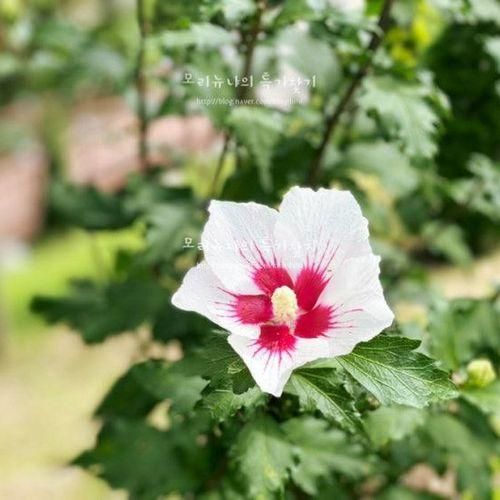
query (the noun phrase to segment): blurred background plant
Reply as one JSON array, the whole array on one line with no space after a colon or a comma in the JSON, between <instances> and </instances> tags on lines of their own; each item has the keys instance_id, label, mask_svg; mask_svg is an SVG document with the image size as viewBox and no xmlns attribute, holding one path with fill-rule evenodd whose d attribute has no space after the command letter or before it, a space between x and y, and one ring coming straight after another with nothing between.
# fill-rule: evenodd
<instances>
[{"instance_id":1,"label":"blurred background plant","mask_svg":"<svg viewBox=\"0 0 500 500\"><path fill-rule=\"evenodd\" d=\"M350 2L319 0L90 1L2 0L0 6L0 260L2 268L2 349L0 384L6 410L0 418L0 496L8 498L111 498L124 496L70 467L61 466L83 452L75 461L132 498L157 498L173 494L209 498L271 498L284 491L289 498L490 498L495 493L500 409L500 385L495 379L500 359L499 258L500 170L499 132L500 6L496 0L417 0ZM336 373L336 382L352 395L363 431L352 436L335 418L321 418L289 393L276 411L280 428L255 418L266 401L253 390L214 387L198 377L174 372L179 358L191 359L211 328L203 319L172 309L169 298L187 268L201 258L197 247L209 197L277 204L290 185L339 186L353 191L370 222L373 248L382 256L382 277L402 335L423 341L420 350L451 372L460 390L460 398L424 410L397 405L383 406L345 372ZM316 79L317 84L295 94L280 86L199 85L206 78L261 77L266 72L274 79ZM278 475L264 480L259 463ZM39 317L58 324L48 332ZM249 455L246 442L262 443ZM289 463L289 444L298 455ZM100 399L95 422L89 417ZM326 436L323 443L314 440L317 432ZM259 454L270 445L271 458Z\"/></svg>"}]
</instances>

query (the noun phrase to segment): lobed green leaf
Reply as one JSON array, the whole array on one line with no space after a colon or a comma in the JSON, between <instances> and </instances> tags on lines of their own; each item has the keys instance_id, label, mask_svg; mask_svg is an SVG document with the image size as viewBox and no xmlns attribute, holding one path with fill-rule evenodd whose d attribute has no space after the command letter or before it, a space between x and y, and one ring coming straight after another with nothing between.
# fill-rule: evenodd
<instances>
[{"instance_id":1,"label":"lobed green leaf","mask_svg":"<svg viewBox=\"0 0 500 500\"><path fill-rule=\"evenodd\" d=\"M399 406L381 407L372 412L368 413L364 423L366 431L375 447L380 447L386 445L389 441L399 440L409 435L419 427L423 425L425 421L425 413L421 410L409 407Z\"/></svg>"},{"instance_id":2,"label":"lobed green leaf","mask_svg":"<svg viewBox=\"0 0 500 500\"><path fill-rule=\"evenodd\" d=\"M286 439L286 435L277 423L269 417L261 415L247 423L240 433L231 451L233 459L237 465L238 470L246 485L250 498L261 499L271 498L274 493L283 491L285 482L294 463L293 447Z\"/></svg>"},{"instance_id":3,"label":"lobed green leaf","mask_svg":"<svg viewBox=\"0 0 500 500\"><path fill-rule=\"evenodd\" d=\"M420 353L414 352L420 342L401 337L384 335L380 335L370 341L360 344L348 355L338 358L338 363L383 404L400 404L421 408L431 403L457 397L456 389L446 373L436 367L435 361Z\"/></svg>"},{"instance_id":4,"label":"lobed green leaf","mask_svg":"<svg viewBox=\"0 0 500 500\"><path fill-rule=\"evenodd\" d=\"M360 429L359 416L355 408L353 398L345 389L342 384L335 375L335 370L330 368L301 368L293 373L291 378L285 390L297 394L302 409L309 412L319 410L327 419L331 419L352 432L356 432Z\"/></svg>"}]
</instances>

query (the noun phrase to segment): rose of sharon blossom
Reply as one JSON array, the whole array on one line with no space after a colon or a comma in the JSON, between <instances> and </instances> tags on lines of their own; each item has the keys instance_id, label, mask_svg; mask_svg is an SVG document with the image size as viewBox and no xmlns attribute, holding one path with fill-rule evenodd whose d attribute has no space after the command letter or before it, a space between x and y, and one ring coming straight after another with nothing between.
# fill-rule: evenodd
<instances>
[{"instance_id":1,"label":"rose of sharon blossom","mask_svg":"<svg viewBox=\"0 0 500 500\"><path fill-rule=\"evenodd\" d=\"M385 300L379 278L379 258L373 254L369 243L367 221L362 215L359 205L349 192L323 189L316 190L294 187L286 195L278 211L259 204L212 201L209 208L210 215L201 237L206 260L189 271L171 301L178 308L199 313L230 332L229 343L245 362L256 382L263 391L279 396L294 369L312 360L348 354L360 342L369 340L391 324L393 315Z\"/></svg>"}]
</instances>

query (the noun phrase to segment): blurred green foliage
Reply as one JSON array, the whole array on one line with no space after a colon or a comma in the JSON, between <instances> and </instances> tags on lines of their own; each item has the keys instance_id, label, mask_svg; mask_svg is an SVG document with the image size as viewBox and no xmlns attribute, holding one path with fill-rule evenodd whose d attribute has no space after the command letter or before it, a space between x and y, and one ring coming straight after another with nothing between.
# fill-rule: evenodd
<instances>
[{"instance_id":1,"label":"blurred green foliage","mask_svg":"<svg viewBox=\"0 0 500 500\"><path fill-rule=\"evenodd\" d=\"M0 104L4 104L24 94L51 92L55 91L66 98L86 92L123 89L127 75L133 67L130 61L135 49L134 37L129 36L130 31L136 30L133 18L130 14L123 16L117 2L92 3L87 9L79 2L46 1L26 2L19 0L7 0L1 5L0 18L3 30L0 39L0 85L2 89Z\"/></svg>"},{"instance_id":2,"label":"blurred green foliage","mask_svg":"<svg viewBox=\"0 0 500 500\"><path fill-rule=\"evenodd\" d=\"M106 280L112 267L116 252L121 249L137 250L143 245L139 229L132 227L122 231L102 231L97 234L88 234L78 230L72 230L63 234L57 232L38 244L27 262L3 273L2 280L2 295L5 301L6 316L13 329L20 332L33 332L40 324L39 318L30 313L29 304L33 296L42 293L61 294L67 291L69 279L77 277ZM68 255L72 258L61 258Z\"/></svg>"},{"instance_id":3,"label":"blurred green foliage","mask_svg":"<svg viewBox=\"0 0 500 500\"><path fill-rule=\"evenodd\" d=\"M162 102L140 119L149 120L171 114L204 114L227 141L221 156L206 154L200 161L214 182L208 188L185 174L192 159L183 156L168 167L185 184L174 187L161 165L132 176L116 194L103 193L92 187L74 187L61 175L52 181L50 191L51 221L99 234L131 227L140 232L141 245L117 250L105 275L74 280L66 293L34 298L33 309L51 322L63 321L78 331L85 342L96 343L126 331L147 331L146 347L141 360L117 381L95 413L103 424L96 445L74 461L104 479L113 487L127 489L131 499L153 499L176 493L189 498L354 498L367 493L379 498L431 498L432 490L415 491L403 479L423 461L439 475L450 469L458 474L453 494L469 498L488 499L492 491L490 458L498 455L498 423L500 395L496 381L484 388L470 388L467 367L475 358L487 358L498 369L500 314L498 292L482 299L444 300L429 288L422 265L436 258L464 266L492 242L498 243L499 163L495 132L498 128L498 36L500 8L494 0L477 2L406 0L394 5L386 38L376 55L366 52L383 1L370 1L361 12L342 8L342 2L305 0L279 1L227 0L144 2L145 59L137 58L139 29L131 13L112 2L101 4L97 21L80 26L57 1L30 4L11 0L2 5L0 76L3 105L30 94L75 100L84 93L121 91L137 100L137 78L146 75L148 84L164 89ZM351 189L369 220L374 247L381 255L387 295L393 303L410 300L424 309L425 322L403 322L345 357L297 369L280 400L261 393L225 339L225 332L212 332L208 321L172 308L169 299L186 270L201 258L197 247L209 195L237 201L252 200L276 205L290 185L307 183L330 114L368 57L372 64L327 142L317 183ZM185 72L197 77L241 75L244 67L253 73L279 75L290 68L304 77L318 77L305 102L283 107L233 101L252 96L252 91L183 84ZM174 345L182 347L182 358L174 362L148 353ZM212 104L218 98L232 99L234 105ZM153 421L152 412L161 411L164 424Z\"/></svg>"}]
</instances>

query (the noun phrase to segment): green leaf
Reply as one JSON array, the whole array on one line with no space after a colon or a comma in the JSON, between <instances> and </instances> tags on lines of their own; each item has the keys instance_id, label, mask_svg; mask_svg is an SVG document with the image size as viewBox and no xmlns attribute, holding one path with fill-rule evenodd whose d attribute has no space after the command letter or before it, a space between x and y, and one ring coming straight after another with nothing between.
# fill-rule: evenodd
<instances>
[{"instance_id":1,"label":"green leaf","mask_svg":"<svg viewBox=\"0 0 500 500\"><path fill-rule=\"evenodd\" d=\"M182 30L174 30L166 31L159 35L159 39L166 49L182 48L195 46L199 49L214 49L226 44L230 44L234 41L230 32L216 25L208 23L194 23L188 29Z\"/></svg>"},{"instance_id":2,"label":"green leaf","mask_svg":"<svg viewBox=\"0 0 500 500\"><path fill-rule=\"evenodd\" d=\"M336 376L334 370L330 368L303 368L293 372L289 383L286 388L286 392L292 392L298 395L302 410L310 412L318 410L328 419L335 421L345 428L353 432L359 430L359 417L353 403L353 398L349 395Z\"/></svg>"},{"instance_id":3,"label":"green leaf","mask_svg":"<svg viewBox=\"0 0 500 500\"><path fill-rule=\"evenodd\" d=\"M198 375L210 380L210 389L212 390L216 388L225 389L231 388L236 395L244 393L255 386L255 382L243 361L227 342L227 333L216 331L211 334L205 334L205 343L192 353L181 360L178 364L179 368L183 373L191 375Z\"/></svg>"},{"instance_id":4,"label":"green leaf","mask_svg":"<svg viewBox=\"0 0 500 500\"><path fill-rule=\"evenodd\" d=\"M468 164L468 169L472 175L470 178L457 180L451 184L451 195L460 205L484 215L495 222L500 222L500 166L483 155L474 154Z\"/></svg>"},{"instance_id":5,"label":"green leaf","mask_svg":"<svg viewBox=\"0 0 500 500\"><path fill-rule=\"evenodd\" d=\"M90 343L101 342L109 336L135 329L155 316L166 300L165 291L153 281L134 278L130 278L125 281L103 284L95 283L89 280L72 281L68 296L56 298L42 297L34 297L31 306L33 311L42 315L49 323L64 322L80 333L85 342Z\"/></svg>"},{"instance_id":6,"label":"green leaf","mask_svg":"<svg viewBox=\"0 0 500 500\"><path fill-rule=\"evenodd\" d=\"M316 77L316 84L317 88L325 91L331 91L339 84L341 73L341 69L335 51L324 41L312 36L310 32L301 30L295 26L291 26L281 31L277 41L278 46L288 48L279 55L281 61L286 63L293 67L298 71L306 78ZM314 53L314 57L310 56Z\"/></svg>"},{"instance_id":7,"label":"green leaf","mask_svg":"<svg viewBox=\"0 0 500 500\"><path fill-rule=\"evenodd\" d=\"M207 377L214 383L224 383L232 376L246 369L245 365L239 356L232 348L227 341L227 334L223 333L214 333L207 340L204 346L199 349L198 354L200 374Z\"/></svg>"},{"instance_id":8,"label":"green leaf","mask_svg":"<svg viewBox=\"0 0 500 500\"><path fill-rule=\"evenodd\" d=\"M226 122L231 108L230 104L234 104L235 96L234 87L227 85L222 85L220 88L212 86L192 84L193 85L182 85L182 89L179 90L186 96L183 99L188 101L188 105L192 106L196 109L201 109L205 113L216 128L222 129L226 129ZM219 51L211 51L207 52L195 51L190 56L190 62L186 69L187 73L191 73L195 82L202 80L208 75L216 75L220 78L234 78L235 72L223 57Z\"/></svg>"},{"instance_id":9,"label":"green leaf","mask_svg":"<svg viewBox=\"0 0 500 500\"><path fill-rule=\"evenodd\" d=\"M185 346L199 345L202 340L206 336L206 332L210 330L213 326L211 322L202 316L181 310L172 305L169 299L166 304L160 310L155 318L152 330L153 337L157 340L163 342L167 342L174 339L178 340Z\"/></svg>"},{"instance_id":10,"label":"green leaf","mask_svg":"<svg viewBox=\"0 0 500 500\"><path fill-rule=\"evenodd\" d=\"M304 21L316 19L317 14L311 6L309 0L288 0L282 3L282 8L279 14L276 18L274 22L275 27L280 28L294 23L297 21Z\"/></svg>"},{"instance_id":11,"label":"green leaf","mask_svg":"<svg viewBox=\"0 0 500 500\"><path fill-rule=\"evenodd\" d=\"M156 204L148 215L146 222L148 227L146 235L147 249L144 255L144 260L149 263L153 263L167 260L182 249L185 237L189 237L195 230L193 226L194 212L195 209L192 204L180 202L181 203L172 203Z\"/></svg>"},{"instance_id":12,"label":"green leaf","mask_svg":"<svg viewBox=\"0 0 500 500\"><path fill-rule=\"evenodd\" d=\"M144 417L150 412L159 401L157 397L146 390L140 382L136 380L130 370L117 380L111 388L94 413L100 417L106 419L111 419L117 417L139 418Z\"/></svg>"},{"instance_id":13,"label":"green leaf","mask_svg":"<svg viewBox=\"0 0 500 500\"><path fill-rule=\"evenodd\" d=\"M194 408L195 403L200 399L202 391L207 384L200 376L187 376L177 364L169 365L160 360L150 360L133 367L131 373L135 380L159 401L170 399L172 402L172 409L184 413L189 411Z\"/></svg>"},{"instance_id":14,"label":"green leaf","mask_svg":"<svg viewBox=\"0 0 500 500\"><path fill-rule=\"evenodd\" d=\"M336 472L351 478L358 478L366 475L372 470L372 464L360 446L351 442L347 435L337 429L330 429L325 421L311 417L304 417L287 420L282 426L288 440L293 444L296 460L291 470L292 480L307 493L315 496L318 492L318 479L328 477L331 473Z\"/></svg>"},{"instance_id":15,"label":"green leaf","mask_svg":"<svg viewBox=\"0 0 500 500\"><path fill-rule=\"evenodd\" d=\"M465 240L464 232L460 226L446 222L436 221L429 221L422 227L422 235L431 252L445 257L455 265L464 266L471 263L472 259L472 254Z\"/></svg>"},{"instance_id":16,"label":"green leaf","mask_svg":"<svg viewBox=\"0 0 500 500\"><path fill-rule=\"evenodd\" d=\"M359 100L360 105L368 112L372 112L377 116L388 133L399 140L403 149L410 157L421 158L432 158L437 150L435 139L439 119L427 101L428 90L420 86L412 84L406 84L389 77L376 77L365 80L364 91Z\"/></svg>"},{"instance_id":17,"label":"green leaf","mask_svg":"<svg viewBox=\"0 0 500 500\"><path fill-rule=\"evenodd\" d=\"M122 196L102 193L95 188L78 186L55 180L51 185L50 192L50 201L56 216L66 223L89 230L119 229L130 225L139 213L128 208Z\"/></svg>"},{"instance_id":18,"label":"green leaf","mask_svg":"<svg viewBox=\"0 0 500 500\"><path fill-rule=\"evenodd\" d=\"M433 450L444 450L449 454L448 461L457 469L459 481L460 491L469 491L474 498L487 498L491 492L491 482L489 461L493 451L491 447L493 443L480 438L476 435L463 423L455 417L445 414L435 414L428 417L423 429L431 438L433 442L431 445Z\"/></svg>"},{"instance_id":19,"label":"green leaf","mask_svg":"<svg viewBox=\"0 0 500 500\"><path fill-rule=\"evenodd\" d=\"M485 413L500 414L500 379L484 387L480 388L465 387L461 391L462 396L471 403Z\"/></svg>"},{"instance_id":20,"label":"green leaf","mask_svg":"<svg viewBox=\"0 0 500 500\"><path fill-rule=\"evenodd\" d=\"M310 142L299 136L295 136L291 138L285 138L277 144L271 163L272 167L270 171L272 178L273 190L265 193L255 173L254 165L243 165L243 168L239 169L226 181L221 198L239 201L254 201L267 204L274 204L280 201L278 194L289 186L303 183L307 172L314 155L315 150Z\"/></svg>"},{"instance_id":21,"label":"green leaf","mask_svg":"<svg viewBox=\"0 0 500 500\"><path fill-rule=\"evenodd\" d=\"M132 175L129 179L125 190L126 199L125 204L129 210L143 214L150 214L153 208L157 206L164 206L168 207L172 204L182 207L190 203L194 210L195 204L194 196L192 190L187 187L164 186L162 179L164 172L162 169L151 170L148 172L148 176L142 176L138 174Z\"/></svg>"},{"instance_id":22,"label":"green leaf","mask_svg":"<svg viewBox=\"0 0 500 500\"><path fill-rule=\"evenodd\" d=\"M174 29L184 28L188 26L193 22L202 18L202 11L197 3L187 2L184 0L170 0L167 2L162 2L151 0L148 2L152 4L153 14L149 17L152 24L155 32L159 29L171 28Z\"/></svg>"},{"instance_id":23,"label":"green leaf","mask_svg":"<svg viewBox=\"0 0 500 500\"><path fill-rule=\"evenodd\" d=\"M253 408L265 402L266 398L265 394L261 392L259 388L255 387L251 388L240 394L236 394L228 383L228 387L217 387L204 396L200 406L207 409L214 420L221 421L225 420L232 416L239 410L243 408L246 409Z\"/></svg>"},{"instance_id":24,"label":"green leaf","mask_svg":"<svg viewBox=\"0 0 500 500\"><path fill-rule=\"evenodd\" d=\"M420 342L397 336L380 335L368 342L359 344L352 353L338 358L338 363L345 369L383 404L400 404L421 408L431 403L457 397L457 391L445 372L436 368L434 360L414 351L418 346Z\"/></svg>"},{"instance_id":25,"label":"green leaf","mask_svg":"<svg viewBox=\"0 0 500 500\"><path fill-rule=\"evenodd\" d=\"M381 407L367 414L365 422L365 428L371 440L376 447L380 447L385 445L390 441L399 440L409 435L420 426L424 424L425 418L425 414L420 410L413 408L401 406L395 406L391 407Z\"/></svg>"},{"instance_id":26,"label":"green leaf","mask_svg":"<svg viewBox=\"0 0 500 500\"><path fill-rule=\"evenodd\" d=\"M210 7L210 14L213 15L221 11L227 22L232 25L240 22L254 14L256 10L256 3L252 0L218 0L215 5Z\"/></svg>"},{"instance_id":27,"label":"green leaf","mask_svg":"<svg viewBox=\"0 0 500 500\"><path fill-rule=\"evenodd\" d=\"M265 190L271 190L272 186L272 180L270 172L271 160L274 149L280 138L284 128L284 122L282 114L276 111L264 108L260 108L247 106L241 106L233 109L230 114L228 121L229 125L233 128L238 141L245 146L259 169L259 175L262 186Z\"/></svg>"},{"instance_id":28,"label":"green leaf","mask_svg":"<svg viewBox=\"0 0 500 500\"><path fill-rule=\"evenodd\" d=\"M80 455L73 463L89 470L106 481L114 488L124 488L129 492L132 499L153 500L174 492L193 492L207 478L210 461L208 450L197 445L196 436L184 429L163 432L139 422L119 420L107 423L99 433L97 447Z\"/></svg>"},{"instance_id":29,"label":"green leaf","mask_svg":"<svg viewBox=\"0 0 500 500\"><path fill-rule=\"evenodd\" d=\"M500 315L490 299L457 299L449 302L442 301L435 304L431 311L429 329L430 348L432 355L441 361L448 369L456 370L475 357L489 350L497 353L500 348L500 338L498 334L500 327Z\"/></svg>"},{"instance_id":30,"label":"green leaf","mask_svg":"<svg viewBox=\"0 0 500 500\"><path fill-rule=\"evenodd\" d=\"M244 480L249 494L248 498L257 499L273 498L273 493L284 490L284 484L294 463L293 448L287 441L284 433L277 423L268 416L259 416L246 424L239 434L231 452L234 461L241 476Z\"/></svg>"},{"instance_id":31,"label":"green leaf","mask_svg":"<svg viewBox=\"0 0 500 500\"><path fill-rule=\"evenodd\" d=\"M358 142L347 149L340 163L341 167L355 172L360 171L377 175L385 189L390 193L396 197L401 197L408 194L417 187L419 181L416 169L412 167L410 161L392 144L380 140L373 142Z\"/></svg>"},{"instance_id":32,"label":"green leaf","mask_svg":"<svg viewBox=\"0 0 500 500\"><path fill-rule=\"evenodd\" d=\"M164 362L159 360L150 360L132 366L113 386L96 411L97 415L104 418L123 417L144 417L158 403L167 399L172 400L171 408L173 412L186 413L193 409L195 404L201 397L201 392L208 383L200 377L186 375L174 365L168 365Z\"/></svg>"}]
</instances>

